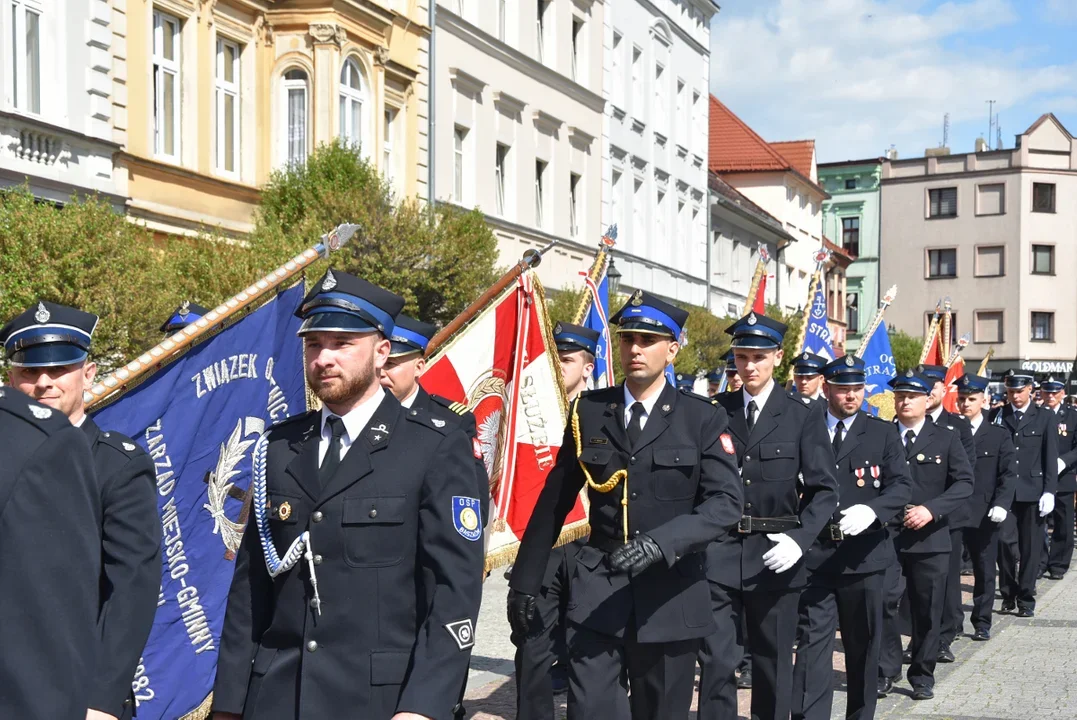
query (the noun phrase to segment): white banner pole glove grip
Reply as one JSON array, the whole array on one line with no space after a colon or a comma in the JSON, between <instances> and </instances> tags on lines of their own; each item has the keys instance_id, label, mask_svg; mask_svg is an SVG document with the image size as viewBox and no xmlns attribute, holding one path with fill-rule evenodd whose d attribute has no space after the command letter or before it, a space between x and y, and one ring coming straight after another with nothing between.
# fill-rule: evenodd
<instances>
[{"instance_id":1,"label":"white banner pole glove grip","mask_svg":"<svg viewBox=\"0 0 1077 720\"><path fill-rule=\"evenodd\" d=\"M1051 493L1044 493L1039 500L1039 515L1043 517L1049 514L1053 511L1055 503L1055 496Z\"/></svg>"},{"instance_id":2,"label":"white banner pole glove grip","mask_svg":"<svg viewBox=\"0 0 1077 720\"><path fill-rule=\"evenodd\" d=\"M866 530L877 518L876 513L868 506L862 504L858 504L845 509L841 511L842 518L839 523L839 527L842 533L846 535L855 536L860 534Z\"/></svg>"},{"instance_id":3,"label":"white banner pole glove grip","mask_svg":"<svg viewBox=\"0 0 1077 720\"><path fill-rule=\"evenodd\" d=\"M1008 514L1006 510L998 506L994 506L989 509L987 515L989 520L994 523L1000 523L1004 521Z\"/></svg>"},{"instance_id":4,"label":"white banner pole glove grip","mask_svg":"<svg viewBox=\"0 0 1077 720\"><path fill-rule=\"evenodd\" d=\"M778 574L789 570L799 561L803 554L802 549L794 540L784 533L767 534L768 539L776 543L762 558L766 567Z\"/></svg>"}]
</instances>

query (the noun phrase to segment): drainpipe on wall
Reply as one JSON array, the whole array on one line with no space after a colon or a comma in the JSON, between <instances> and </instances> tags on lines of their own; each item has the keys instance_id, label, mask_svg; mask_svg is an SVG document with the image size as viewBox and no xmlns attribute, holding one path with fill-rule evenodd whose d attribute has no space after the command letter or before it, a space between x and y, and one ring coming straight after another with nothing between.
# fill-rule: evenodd
<instances>
[{"instance_id":1,"label":"drainpipe on wall","mask_svg":"<svg viewBox=\"0 0 1077 720\"><path fill-rule=\"evenodd\" d=\"M713 212L712 207L713 200L711 192L708 186L707 193L707 207L706 250L706 261L705 265L706 279L706 299L705 306L709 313L713 314L711 293L712 265L712 248L711 246L713 234L712 225Z\"/></svg>"},{"instance_id":2,"label":"drainpipe on wall","mask_svg":"<svg viewBox=\"0 0 1077 720\"><path fill-rule=\"evenodd\" d=\"M435 120L436 80L435 74L436 28L436 14L437 0L429 0L428 19L430 30L428 61L428 176L427 180L428 188L428 203L431 208L435 205L436 201L434 181L435 181ZM430 222L434 221L434 215L430 213Z\"/></svg>"}]
</instances>

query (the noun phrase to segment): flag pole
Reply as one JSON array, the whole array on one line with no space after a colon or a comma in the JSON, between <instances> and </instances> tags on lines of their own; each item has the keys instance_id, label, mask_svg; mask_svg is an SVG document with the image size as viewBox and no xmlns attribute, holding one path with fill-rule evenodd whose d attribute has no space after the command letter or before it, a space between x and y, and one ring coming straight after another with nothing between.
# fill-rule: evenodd
<instances>
[{"instance_id":1,"label":"flag pole","mask_svg":"<svg viewBox=\"0 0 1077 720\"><path fill-rule=\"evenodd\" d=\"M759 285L765 272L765 267L769 259L769 253L764 245L759 247L759 259L756 266L741 316L747 315L752 310Z\"/></svg>"},{"instance_id":2,"label":"flag pole","mask_svg":"<svg viewBox=\"0 0 1077 720\"><path fill-rule=\"evenodd\" d=\"M938 331L941 307L941 300L938 301L923 345L918 363L923 363L926 358L932 343Z\"/></svg>"},{"instance_id":3,"label":"flag pole","mask_svg":"<svg viewBox=\"0 0 1077 720\"><path fill-rule=\"evenodd\" d=\"M969 343L971 339L971 335L968 332L959 338L954 347L946 363L947 368L951 367L957 359L960 354Z\"/></svg>"},{"instance_id":4,"label":"flag pole","mask_svg":"<svg viewBox=\"0 0 1077 720\"><path fill-rule=\"evenodd\" d=\"M476 300L459 314L430 340L424 356L428 359L433 356L436 352L442 346L483 310L488 303L498 296L526 271L539 265L544 254L560 241L555 239L540 250L530 249L526 251L520 261L511 268Z\"/></svg>"},{"instance_id":5,"label":"flag pole","mask_svg":"<svg viewBox=\"0 0 1077 720\"><path fill-rule=\"evenodd\" d=\"M615 243L617 236L617 225L613 224L608 227L600 241L598 250L591 267L587 274L588 278L597 285L599 279L606 271L610 257L610 253ZM581 324L589 312L592 300L591 293L585 291L581 298L580 303L572 322L577 325Z\"/></svg>"},{"instance_id":6,"label":"flag pole","mask_svg":"<svg viewBox=\"0 0 1077 720\"><path fill-rule=\"evenodd\" d=\"M807 300L804 307L796 345L798 356L804 349L804 344L806 340L806 333L814 302L815 294L818 289L823 277L822 273L823 267L829 258L830 252L824 248L815 253L816 267L809 286Z\"/></svg>"},{"instance_id":7,"label":"flag pole","mask_svg":"<svg viewBox=\"0 0 1077 720\"><path fill-rule=\"evenodd\" d=\"M983 376L989 362L993 355L995 350L992 345L985 355L979 366L977 371L977 375Z\"/></svg>"},{"instance_id":8,"label":"flag pole","mask_svg":"<svg viewBox=\"0 0 1077 720\"><path fill-rule=\"evenodd\" d=\"M195 344L203 337L215 331L229 319L255 306L262 298L301 273L317 260L328 258L331 252L339 250L361 227L356 224L341 224L320 238L320 242L305 250L209 312L203 317L167 338L146 352L97 382L83 395L88 411L116 393L122 393L135 385L145 376L159 369L171 359Z\"/></svg>"},{"instance_id":9,"label":"flag pole","mask_svg":"<svg viewBox=\"0 0 1077 720\"><path fill-rule=\"evenodd\" d=\"M950 357L952 350L950 339L952 331L952 311L951 300L948 295L944 300L944 313L942 319L942 332L940 337L941 351L941 357L946 358Z\"/></svg>"},{"instance_id":10,"label":"flag pole","mask_svg":"<svg viewBox=\"0 0 1077 720\"><path fill-rule=\"evenodd\" d=\"M887 307L896 299L897 289L896 283L890 287L882 299L879 307L871 323L863 335L860 346L856 352L856 357L862 358L868 344L875 331L882 323L884 314Z\"/></svg>"}]
</instances>

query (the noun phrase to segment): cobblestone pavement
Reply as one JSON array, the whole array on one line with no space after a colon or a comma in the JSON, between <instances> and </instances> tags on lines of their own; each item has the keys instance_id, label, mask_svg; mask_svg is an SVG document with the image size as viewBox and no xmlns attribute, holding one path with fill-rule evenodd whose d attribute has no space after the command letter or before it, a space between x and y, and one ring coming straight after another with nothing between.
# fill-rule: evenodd
<instances>
[{"instance_id":1,"label":"cobblestone pavement","mask_svg":"<svg viewBox=\"0 0 1077 720\"><path fill-rule=\"evenodd\" d=\"M880 701L876 717L882 720L1073 720L1077 715L1077 575L1071 572L1063 581L1040 580L1036 618L1024 619L995 613L991 642L973 643L966 634L952 646L957 662L938 666L935 700L916 702L911 700L911 688L905 680L896 683L894 693ZM486 582L467 696L468 717L477 720L515 720L515 692L512 658L514 653L505 616L506 582L498 570ZM844 718L845 690L844 656L838 651L834 657L835 674L834 719ZM740 717L747 719L751 692L743 690L738 693ZM971 606L971 577L962 577L966 616ZM565 719L565 695L556 696L557 720Z\"/></svg>"}]
</instances>

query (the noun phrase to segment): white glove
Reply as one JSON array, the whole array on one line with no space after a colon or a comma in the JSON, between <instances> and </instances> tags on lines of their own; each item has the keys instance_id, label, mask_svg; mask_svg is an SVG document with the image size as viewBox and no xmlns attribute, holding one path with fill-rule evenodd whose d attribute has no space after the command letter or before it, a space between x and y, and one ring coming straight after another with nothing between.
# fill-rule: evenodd
<instances>
[{"instance_id":1,"label":"white glove","mask_svg":"<svg viewBox=\"0 0 1077 720\"><path fill-rule=\"evenodd\" d=\"M768 539L776 543L762 558L766 567L779 574L790 569L801 559L803 552L799 545L794 540L784 533L767 534Z\"/></svg>"},{"instance_id":2,"label":"white glove","mask_svg":"<svg viewBox=\"0 0 1077 720\"><path fill-rule=\"evenodd\" d=\"M1064 472L1066 467L1066 463L1060 457L1057 461L1057 471L1060 476Z\"/></svg>"},{"instance_id":3,"label":"white glove","mask_svg":"<svg viewBox=\"0 0 1077 720\"><path fill-rule=\"evenodd\" d=\"M997 506L993 506L988 510L987 516L990 521L994 523L1000 523L1004 521L1008 514L1006 510Z\"/></svg>"},{"instance_id":4,"label":"white glove","mask_svg":"<svg viewBox=\"0 0 1077 720\"><path fill-rule=\"evenodd\" d=\"M840 530L846 535L856 536L866 530L877 518L876 513L869 507L862 504L858 504L845 509L841 511L842 518L839 524Z\"/></svg>"},{"instance_id":5,"label":"white glove","mask_svg":"<svg viewBox=\"0 0 1077 720\"><path fill-rule=\"evenodd\" d=\"M1044 493L1039 500L1039 515L1043 517L1049 514L1053 511L1055 503L1055 496L1051 493Z\"/></svg>"}]
</instances>

